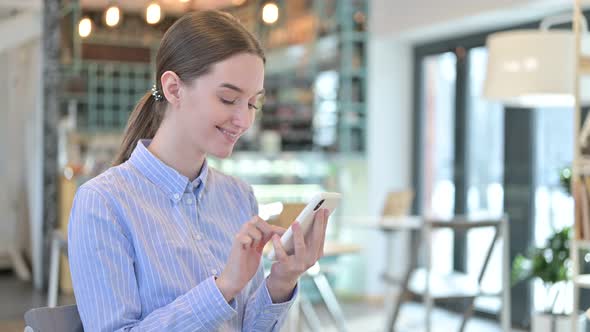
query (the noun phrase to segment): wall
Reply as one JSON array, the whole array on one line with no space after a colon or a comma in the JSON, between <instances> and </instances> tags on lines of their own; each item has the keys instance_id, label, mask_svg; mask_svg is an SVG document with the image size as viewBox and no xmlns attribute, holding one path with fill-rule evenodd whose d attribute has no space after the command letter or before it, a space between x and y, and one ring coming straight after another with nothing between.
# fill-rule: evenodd
<instances>
[{"instance_id":1,"label":"wall","mask_svg":"<svg viewBox=\"0 0 590 332\"><path fill-rule=\"evenodd\" d=\"M31 153L40 147L33 141L37 134L36 122L40 121L41 115L37 112L38 86L40 79L40 41L36 39L0 53L0 70L3 74L3 78L0 82L0 100L2 100L2 121L0 121L0 155L2 159L0 170L0 184L3 193L0 202L0 209L2 217L0 221L0 254L5 256L12 249L20 250L23 255L26 251L30 254L29 236L30 231L31 211L34 211L32 197L32 185L35 178L33 173L40 169L39 164L34 162Z\"/></svg>"},{"instance_id":2,"label":"wall","mask_svg":"<svg viewBox=\"0 0 590 332\"><path fill-rule=\"evenodd\" d=\"M42 242L42 214L41 210L42 194L42 146L42 117L40 93L41 81L41 43L39 38L41 17L38 12L19 12L21 13L0 19L0 34L7 36L0 43L0 71L2 75L0 82L0 155L0 186L2 190L0 197L0 259L3 255L6 263L7 251L14 248L31 256L33 266L40 266L39 256ZM41 274L36 274L35 281L41 281Z\"/></svg>"},{"instance_id":3,"label":"wall","mask_svg":"<svg viewBox=\"0 0 590 332\"><path fill-rule=\"evenodd\" d=\"M533 20L557 13L569 12L573 7L573 0L446 0L442 1L422 0L373 0L370 27L373 37L378 38L389 36L405 39L411 41L439 38L452 35L465 34ZM590 5L590 0L581 0L582 6Z\"/></svg>"}]
</instances>

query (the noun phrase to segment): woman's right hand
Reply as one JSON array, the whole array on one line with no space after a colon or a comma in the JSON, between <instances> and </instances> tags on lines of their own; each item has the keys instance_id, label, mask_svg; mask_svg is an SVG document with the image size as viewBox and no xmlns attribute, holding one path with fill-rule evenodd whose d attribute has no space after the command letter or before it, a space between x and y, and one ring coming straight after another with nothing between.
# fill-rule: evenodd
<instances>
[{"instance_id":1,"label":"woman's right hand","mask_svg":"<svg viewBox=\"0 0 590 332\"><path fill-rule=\"evenodd\" d=\"M237 234L234 239L229 257L225 267L221 274L216 279L217 286L227 301L231 301L246 285L256 273L260 264L263 249L267 242L276 234L280 236L285 232L284 228L269 224L257 215L243 225Z\"/></svg>"}]
</instances>

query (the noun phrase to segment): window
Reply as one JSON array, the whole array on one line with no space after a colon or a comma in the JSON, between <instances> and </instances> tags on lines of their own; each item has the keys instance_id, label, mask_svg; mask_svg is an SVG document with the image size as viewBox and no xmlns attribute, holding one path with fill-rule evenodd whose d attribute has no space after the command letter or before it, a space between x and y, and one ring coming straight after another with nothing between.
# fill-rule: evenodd
<instances>
[{"instance_id":1,"label":"window","mask_svg":"<svg viewBox=\"0 0 590 332\"><path fill-rule=\"evenodd\" d=\"M571 165L573 158L573 108L543 108L535 110L536 124L535 136L536 144L536 157L535 166L536 178L535 201L535 229L534 240L536 245L543 245L548 237L556 230L573 225L574 219L574 213L573 198L563 190L559 183L559 172L563 167ZM543 310L548 302L546 290L541 281L534 281L534 306L536 310ZM564 309L571 313L571 290L569 286L567 291L557 300L555 310L559 312Z\"/></svg>"},{"instance_id":2,"label":"window","mask_svg":"<svg viewBox=\"0 0 590 332\"><path fill-rule=\"evenodd\" d=\"M423 104L424 123L423 136L424 145L423 158L424 162L423 175L424 184L421 199L425 214L446 217L452 216L454 204L454 190L453 175L454 149L453 134L455 129L454 124L454 103L456 76L456 57L454 53L448 52L425 57L422 63L423 79ZM439 272L451 272L453 261L452 233L446 229L433 233L433 247L438 249L432 261L432 270Z\"/></svg>"},{"instance_id":3,"label":"window","mask_svg":"<svg viewBox=\"0 0 590 332\"><path fill-rule=\"evenodd\" d=\"M486 72L487 50L483 47L477 47L468 51L467 86L467 149L467 213L471 215L501 215L503 211L503 188L504 118L504 110L501 104L488 101L482 97L483 86ZM469 231L467 238L466 265L466 273L477 279L485 258L484 254L492 242L495 230L491 228L483 228ZM501 279L496 276L501 275L502 252L501 239L495 247L482 282L482 291L489 294L498 293L501 289ZM485 311L495 312L499 310L501 302L497 297L483 298L476 300L476 307Z\"/></svg>"}]
</instances>

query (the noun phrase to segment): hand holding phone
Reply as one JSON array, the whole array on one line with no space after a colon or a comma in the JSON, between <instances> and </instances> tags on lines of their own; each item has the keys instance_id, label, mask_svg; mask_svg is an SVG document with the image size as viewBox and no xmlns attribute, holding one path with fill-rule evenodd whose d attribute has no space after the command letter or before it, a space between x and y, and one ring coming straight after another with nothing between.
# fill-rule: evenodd
<instances>
[{"instance_id":1,"label":"hand holding phone","mask_svg":"<svg viewBox=\"0 0 590 332\"><path fill-rule=\"evenodd\" d=\"M295 220L299 223L303 234L306 235L312 227L314 219L315 213L321 209L327 209L329 213L333 212L339 204L341 199L341 194L332 192L324 192L317 194L313 197ZM281 244L284 248L287 254L291 255L294 251L292 226L291 228L290 226L281 238ZM275 252L273 248L267 257L271 260L275 260Z\"/></svg>"}]
</instances>

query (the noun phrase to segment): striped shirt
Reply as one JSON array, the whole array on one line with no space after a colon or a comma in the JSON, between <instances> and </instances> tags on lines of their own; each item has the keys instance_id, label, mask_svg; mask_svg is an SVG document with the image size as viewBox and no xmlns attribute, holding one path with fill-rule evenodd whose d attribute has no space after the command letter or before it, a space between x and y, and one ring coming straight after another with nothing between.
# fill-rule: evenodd
<instances>
[{"instance_id":1,"label":"striped shirt","mask_svg":"<svg viewBox=\"0 0 590 332\"><path fill-rule=\"evenodd\" d=\"M257 214L257 203L251 187L244 182L208 168L206 160L197 179L191 181L155 157L147 148L150 140L142 140L137 145L128 161L107 171L82 185L75 197L70 217L68 233L70 267L76 300L85 331L278 331L297 292L297 288L289 302L273 304L267 288L262 265L247 286L228 304L215 284L214 277L222 271L227 260L235 235L243 224Z\"/></svg>"}]
</instances>

